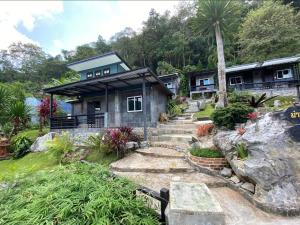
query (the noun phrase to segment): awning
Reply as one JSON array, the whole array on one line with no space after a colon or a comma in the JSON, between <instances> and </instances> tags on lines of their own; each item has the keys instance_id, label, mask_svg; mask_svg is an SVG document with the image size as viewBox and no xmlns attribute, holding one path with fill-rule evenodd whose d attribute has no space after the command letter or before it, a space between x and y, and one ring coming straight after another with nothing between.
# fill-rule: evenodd
<instances>
[{"instance_id":1,"label":"awning","mask_svg":"<svg viewBox=\"0 0 300 225\"><path fill-rule=\"evenodd\" d=\"M153 72L148 68L143 68L141 69L131 70L131 71L108 75L97 78L83 80L63 85L44 89L44 93L67 96L78 96L88 94L94 92L100 92L106 89L111 90L141 84L143 83L143 76L145 79L146 83L156 83L160 85L162 89L168 96L173 94Z\"/></svg>"},{"instance_id":2,"label":"awning","mask_svg":"<svg viewBox=\"0 0 300 225\"><path fill-rule=\"evenodd\" d=\"M270 66L275 65L285 64L292 63L300 62L300 58L299 56L295 56L293 57L289 57L276 59L268 60L263 62L262 67Z\"/></svg>"},{"instance_id":3,"label":"awning","mask_svg":"<svg viewBox=\"0 0 300 225\"><path fill-rule=\"evenodd\" d=\"M225 69L226 74L227 73L241 71L253 69L259 66L259 63L252 63L250 64L246 64L235 66L230 67Z\"/></svg>"}]
</instances>

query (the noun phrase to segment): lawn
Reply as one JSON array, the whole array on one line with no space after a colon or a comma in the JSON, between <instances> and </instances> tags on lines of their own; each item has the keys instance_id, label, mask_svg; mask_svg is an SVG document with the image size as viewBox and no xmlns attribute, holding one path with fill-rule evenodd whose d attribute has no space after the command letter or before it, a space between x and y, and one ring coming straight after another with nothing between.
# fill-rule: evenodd
<instances>
[{"instance_id":1,"label":"lawn","mask_svg":"<svg viewBox=\"0 0 300 225\"><path fill-rule=\"evenodd\" d=\"M214 107L210 104L208 104L205 108L205 109L194 114L194 118L197 119L205 118L209 118L214 111Z\"/></svg>"}]
</instances>

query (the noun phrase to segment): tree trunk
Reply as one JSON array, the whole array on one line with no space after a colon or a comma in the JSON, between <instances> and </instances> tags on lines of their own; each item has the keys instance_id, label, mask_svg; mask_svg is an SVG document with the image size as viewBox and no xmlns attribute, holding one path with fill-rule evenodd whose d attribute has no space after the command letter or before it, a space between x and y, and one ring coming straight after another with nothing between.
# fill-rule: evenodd
<instances>
[{"instance_id":1,"label":"tree trunk","mask_svg":"<svg viewBox=\"0 0 300 225\"><path fill-rule=\"evenodd\" d=\"M215 31L217 47L218 63L218 76L219 90L218 94L219 96L218 101L216 105L217 108L225 107L227 104L226 82L225 71L225 67L224 50L222 36L220 29L219 22L217 22L215 26Z\"/></svg>"}]
</instances>

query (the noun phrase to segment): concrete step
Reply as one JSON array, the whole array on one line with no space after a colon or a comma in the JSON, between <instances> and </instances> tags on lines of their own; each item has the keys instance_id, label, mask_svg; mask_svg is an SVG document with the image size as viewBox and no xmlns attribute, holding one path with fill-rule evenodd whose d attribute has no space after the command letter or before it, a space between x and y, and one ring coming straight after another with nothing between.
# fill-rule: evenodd
<instances>
[{"instance_id":1,"label":"concrete step","mask_svg":"<svg viewBox=\"0 0 300 225\"><path fill-rule=\"evenodd\" d=\"M190 134L164 134L162 135L156 136L152 136L151 139L151 141L170 141L181 142L185 142L187 143L192 141L193 139L192 135Z\"/></svg>"},{"instance_id":2,"label":"concrete step","mask_svg":"<svg viewBox=\"0 0 300 225\"><path fill-rule=\"evenodd\" d=\"M182 152L177 151L173 149L166 148L160 147L148 147L150 148L138 149L137 148L136 152L146 156L156 157L163 158L185 158L185 154Z\"/></svg>"},{"instance_id":3,"label":"concrete step","mask_svg":"<svg viewBox=\"0 0 300 225\"><path fill-rule=\"evenodd\" d=\"M172 123L168 123L166 124L159 124L158 127L159 129L157 130L162 129L195 129L197 128L197 124L191 123L193 124L180 124Z\"/></svg>"},{"instance_id":4,"label":"concrete step","mask_svg":"<svg viewBox=\"0 0 300 225\"><path fill-rule=\"evenodd\" d=\"M159 173L168 173L189 172L194 171L194 169L190 166L188 162L180 158L163 158L147 156L138 153L134 153L122 159L115 162L110 165L110 169L113 171L122 172L136 172Z\"/></svg>"},{"instance_id":5,"label":"concrete step","mask_svg":"<svg viewBox=\"0 0 300 225\"><path fill-rule=\"evenodd\" d=\"M186 128L184 129L180 128L182 129L176 128L162 128L158 129L157 133L158 135L167 134L191 134L195 133L196 129L194 128Z\"/></svg>"},{"instance_id":6,"label":"concrete step","mask_svg":"<svg viewBox=\"0 0 300 225\"><path fill-rule=\"evenodd\" d=\"M186 116L180 115L182 116L177 116L171 119L172 120L190 120L191 119L191 115Z\"/></svg>"},{"instance_id":7,"label":"concrete step","mask_svg":"<svg viewBox=\"0 0 300 225\"><path fill-rule=\"evenodd\" d=\"M175 120L171 120L170 119L169 124L175 124L173 123L178 124L193 124L193 120L191 119L179 120L173 119Z\"/></svg>"},{"instance_id":8,"label":"concrete step","mask_svg":"<svg viewBox=\"0 0 300 225\"><path fill-rule=\"evenodd\" d=\"M183 152L190 148L190 145L188 143L178 142L171 142L167 141L169 142L157 141L151 141L150 144L151 147L161 147Z\"/></svg>"}]
</instances>

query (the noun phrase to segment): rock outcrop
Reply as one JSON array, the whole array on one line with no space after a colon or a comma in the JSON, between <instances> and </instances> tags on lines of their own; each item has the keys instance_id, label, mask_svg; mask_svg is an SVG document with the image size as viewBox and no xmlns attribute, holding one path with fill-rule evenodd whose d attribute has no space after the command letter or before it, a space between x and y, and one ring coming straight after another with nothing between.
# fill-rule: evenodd
<instances>
[{"instance_id":1,"label":"rock outcrop","mask_svg":"<svg viewBox=\"0 0 300 225\"><path fill-rule=\"evenodd\" d=\"M289 135L288 128L293 126L283 119L280 113L267 113L255 122L248 122L245 127L246 131L241 137L236 131L219 131L214 137L214 144L221 149L236 175L242 180L249 182L255 185L254 199L264 204L274 208L281 208L295 210L299 210L300 206L300 191L299 187L300 181L300 143L292 140ZM238 160L234 147L238 143L245 143L249 155L247 159L243 160Z\"/></svg>"},{"instance_id":2,"label":"rock outcrop","mask_svg":"<svg viewBox=\"0 0 300 225\"><path fill-rule=\"evenodd\" d=\"M43 136L37 138L35 142L31 145L30 150L30 151L35 152L39 152L46 151L48 148L47 143L54 138L55 134L56 135L58 134L54 132L50 132L48 133Z\"/></svg>"}]
</instances>

